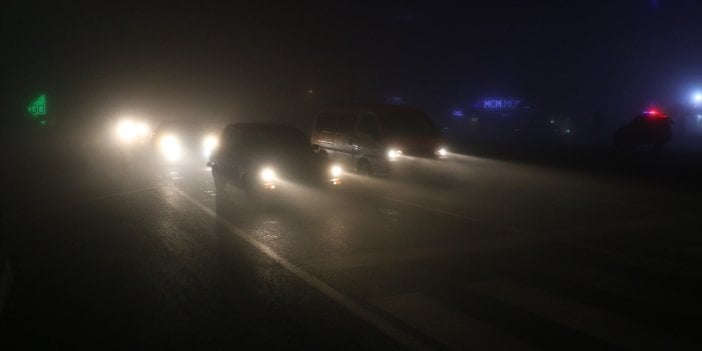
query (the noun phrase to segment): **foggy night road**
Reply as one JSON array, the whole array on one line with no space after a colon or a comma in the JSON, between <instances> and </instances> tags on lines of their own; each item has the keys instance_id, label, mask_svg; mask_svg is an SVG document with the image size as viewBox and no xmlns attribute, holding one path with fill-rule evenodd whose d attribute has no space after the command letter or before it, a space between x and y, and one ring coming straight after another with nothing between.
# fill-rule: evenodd
<instances>
[{"instance_id":1,"label":"foggy night road","mask_svg":"<svg viewBox=\"0 0 702 351\"><path fill-rule=\"evenodd\" d=\"M3 59L0 125L0 351L45 349L350 350L702 350L702 1L500 1L433 2L105 1L10 1L1 14ZM269 204L267 191L282 196Z\"/></svg>"},{"instance_id":2,"label":"foggy night road","mask_svg":"<svg viewBox=\"0 0 702 351\"><path fill-rule=\"evenodd\" d=\"M224 194L215 194L208 166L167 166L142 160L84 167L83 180L55 179L16 199L16 211L4 214L15 283L7 313L2 317L3 341L21 346L48 345L114 348L192 347L214 349L238 346L287 349L636 349L700 349L702 239L696 227L700 198L696 192L582 172L472 156L454 155L449 161L407 160L407 168L388 178L365 178L349 174L342 188L329 191L292 186L291 198L265 208L251 208L240 191L229 186Z\"/></svg>"}]
</instances>

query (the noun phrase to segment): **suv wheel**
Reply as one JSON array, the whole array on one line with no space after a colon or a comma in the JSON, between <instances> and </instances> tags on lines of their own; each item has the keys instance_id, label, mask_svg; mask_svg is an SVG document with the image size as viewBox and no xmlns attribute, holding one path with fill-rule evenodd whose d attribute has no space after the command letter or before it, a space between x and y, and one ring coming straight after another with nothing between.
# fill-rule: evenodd
<instances>
[{"instance_id":1,"label":"suv wheel","mask_svg":"<svg viewBox=\"0 0 702 351\"><path fill-rule=\"evenodd\" d=\"M357 172L362 175L368 176L372 175L372 169L370 163L365 159L361 159L358 164L357 167Z\"/></svg>"}]
</instances>

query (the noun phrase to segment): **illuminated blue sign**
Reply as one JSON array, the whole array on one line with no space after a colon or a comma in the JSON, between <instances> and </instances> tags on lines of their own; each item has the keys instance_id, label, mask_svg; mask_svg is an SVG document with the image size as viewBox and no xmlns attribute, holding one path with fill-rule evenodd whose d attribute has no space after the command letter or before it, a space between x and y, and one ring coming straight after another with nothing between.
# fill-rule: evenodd
<instances>
[{"instance_id":1,"label":"illuminated blue sign","mask_svg":"<svg viewBox=\"0 0 702 351\"><path fill-rule=\"evenodd\" d=\"M519 99L486 99L482 101L481 108L491 110L510 109L515 109L519 107L522 101Z\"/></svg>"}]
</instances>

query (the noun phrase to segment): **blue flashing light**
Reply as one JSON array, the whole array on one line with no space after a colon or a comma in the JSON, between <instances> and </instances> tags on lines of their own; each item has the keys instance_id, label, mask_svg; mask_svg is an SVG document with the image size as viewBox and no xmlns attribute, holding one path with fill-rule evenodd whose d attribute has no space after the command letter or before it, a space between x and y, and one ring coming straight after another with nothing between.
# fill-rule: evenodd
<instances>
[{"instance_id":1,"label":"blue flashing light","mask_svg":"<svg viewBox=\"0 0 702 351\"><path fill-rule=\"evenodd\" d=\"M693 94L692 99L695 104L699 104L702 103L702 92L697 92Z\"/></svg>"}]
</instances>

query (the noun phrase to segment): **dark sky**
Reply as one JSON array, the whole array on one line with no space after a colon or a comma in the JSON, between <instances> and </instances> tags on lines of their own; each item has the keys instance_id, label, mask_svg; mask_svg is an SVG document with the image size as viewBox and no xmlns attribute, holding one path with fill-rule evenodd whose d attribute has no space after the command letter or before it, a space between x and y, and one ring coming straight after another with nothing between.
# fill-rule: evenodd
<instances>
[{"instance_id":1,"label":"dark sky","mask_svg":"<svg viewBox=\"0 0 702 351\"><path fill-rule=\"evenodd\" d=\"M353 101L380 101L392 95L402 96L410 103L438 113L460 104L467 105L481 97L518 96L553 109L579 109L623 112L647 104L670 105L685 100L696 86L702 88L702 3L694 0L642 0L638 1L515 1L392 3L332 2L247 5L233 2L223 5L208 5L185 2L144 3L60 2L49 5L33 2L12 6L2 14L5 94L3 108L11 115L15 104L23 109L29 96L43 90L60 101L64 111L108 112L128 106L165 113L232 115L280 114L309 103L308 88L314 89L316 102Z\"/></svg>"}]
</instances>

